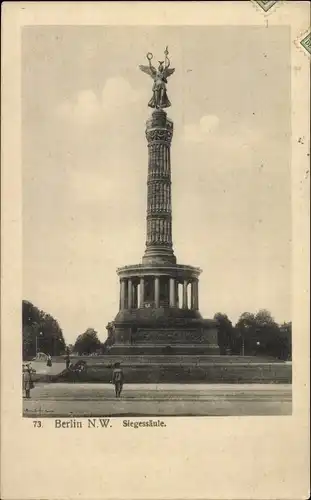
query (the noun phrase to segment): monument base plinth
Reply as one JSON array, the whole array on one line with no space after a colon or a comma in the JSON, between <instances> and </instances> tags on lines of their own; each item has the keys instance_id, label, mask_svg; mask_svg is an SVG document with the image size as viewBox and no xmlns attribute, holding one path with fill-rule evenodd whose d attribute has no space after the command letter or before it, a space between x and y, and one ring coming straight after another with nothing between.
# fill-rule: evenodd
<instances>
[{"instance_id":1,"label":"monument base plinth","mask_svg":"<svg viewBox=\"0 0 311 500\"><path fill-rule=\"evenodd\" d=\"M136 310L135 315L132 319L128 315L126 320L115 322L113 344L110 348L109 353L113 354L132 355L204 355L215 355L219 354L218 340L217 335L217 324L212 320L205 320L201 318L176 318L168 317L164 320L163 315L147 319L142 313L139 319Z\"/></svg>"}]
</instances>

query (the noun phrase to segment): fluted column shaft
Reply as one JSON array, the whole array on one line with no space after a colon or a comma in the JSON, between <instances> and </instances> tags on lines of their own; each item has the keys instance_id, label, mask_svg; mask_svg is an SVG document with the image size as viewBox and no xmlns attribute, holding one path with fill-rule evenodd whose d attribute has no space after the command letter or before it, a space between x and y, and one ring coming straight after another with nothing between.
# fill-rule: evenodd
<instances>
[{"instance_id":1,"label":"fluted column shaft","mask_svg":"<svg viewBox=\"0 0 311 500\"><path fill-rule=\"evenodd\" d=\"M175 263L176 259L173 252L172 243L172 219L171 196L171 178L170 155L170 147L173 134L173 122L167 118L166 113L162 110L157 110L152 113L151 118L147 121L146 134L148 145L148 169L147 192L147 225L146 248L145 254L143 258L143 262L149 262L153 259L165 262Z\"/></svg>"},{"instance_id":2,"label":"fluted column shaft","mask_svg":"<svg viewBox=\"0 0 311 500\"><path fill-rule=\"evenodd\" d=\"M148 183L147 208L147 245L161 244L172 247L171 206L171 184L169 158L169 145L164 141L155 140L149 143L149 160Z\"/></svg>"}]
</instances>

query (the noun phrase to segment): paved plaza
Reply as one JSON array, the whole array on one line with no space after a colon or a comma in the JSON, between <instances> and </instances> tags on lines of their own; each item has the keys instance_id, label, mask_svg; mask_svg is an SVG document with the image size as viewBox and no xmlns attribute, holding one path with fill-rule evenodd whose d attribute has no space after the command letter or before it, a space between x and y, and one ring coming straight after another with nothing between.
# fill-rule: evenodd
<instances>
[{"instance_id":1,"label":"paved plaza","mask_svg":"<svg viewBox=\"0 0 311 500\"><path fill-rule=\"evenodd\" d=\"M24 416L32 417L103 416L224 416L261 415L290 415L292 411L291 384L130 384L125 386L120 400L115 399L113 386L108 384L84 384L50 383L37 385L32 391L30 400L24 400Z\"/></svg>"}]
</instances>

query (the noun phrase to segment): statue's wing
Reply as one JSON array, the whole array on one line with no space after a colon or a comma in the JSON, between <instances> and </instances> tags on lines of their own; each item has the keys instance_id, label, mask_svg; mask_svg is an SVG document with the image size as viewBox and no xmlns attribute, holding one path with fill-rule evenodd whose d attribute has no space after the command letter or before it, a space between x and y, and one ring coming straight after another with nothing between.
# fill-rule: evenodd
<instances>
[{"instance_id":1,"label":"statue's wing","mask_svg":"<svg viewBox=\"0 0 311 500\"><path fill-rule=\"evenodd\" d=\"M166 68L164 72L165 77L167 78L174 73L175 69L176 68Z\"/></svg>"},{"instance_id":2,"label":"statue's wing","mask_svg":"<svg viewBox=\"0 0 311 500\"><path fill-rule=\"evenodd\" d=\"M154 77L156 73L156 69L152 66L143 65L139 65L140 70L147 74L153 78Z\"/></svg>"}]
</instances>

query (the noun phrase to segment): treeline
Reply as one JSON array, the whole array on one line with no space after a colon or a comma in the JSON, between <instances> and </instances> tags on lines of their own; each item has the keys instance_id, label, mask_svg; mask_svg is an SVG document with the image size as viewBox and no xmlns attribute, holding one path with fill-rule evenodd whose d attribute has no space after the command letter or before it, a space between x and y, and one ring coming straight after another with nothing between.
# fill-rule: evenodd
<instances>
[{"instance_id":1,"label":"treeline","mask_svg":"<svg viewBox=\"0 0 311 500\"><path fill-rule=\"evenodd\" d=\"M227 315L222 313L217 313L214 317L218 322L218 341L220 350L220 354L251 355L261 355L270 356L284 360L290 360L292 353L292 326L291 322L281 324L277 324L269 311L263 309L256 314L244 312L234 326Z\"/></svg>"},{"instance_id":2,"label":"treeline","mask_svg":"<svg viewBox=\"0 0 311 500\"><path fill-rule=\"evenodd\" d=\"M49 314L41 310L30 302L23 299L22 306L22 324L23 346L23 358L25 359L35 357L38 352L43 352L52 356L63 354L65 352L66 346L62 331L58 322L58 321Z\"/></svg>"},{"instance_id":3,"label":"treeline","mask_svg":"<svg viewBox=\"0 0 311 500\"><path fill-rule=\"evenodd\" d=\"M29 301L22 300L22 326L23 348L23 359L33 359L39 352L56 356L63 355L68 351L80 354L104 353L106 349L107 340L103 343L98 339L98 334L93 328L89 328L83 333L78 336L74 345L70 344L66 345L62 330L58 322L54 317L40 309Z\"/></svg>"},{"instance_id":4,"label":"treeline","mask_svg":"<svg viewBox=\"0 0 311 500\"><path fill-rule=\"evenodd\" d=\"M292 327L291 322L281 324L277 324L268 310L261 310L256 314L244 312L234 326L227 315L219 312L214 317L218 323L218 343L221 355L261 355L270 356L284 360L290 360L292 353ZM78 355L95 353L104 354L112 341L111 324L107 324L108 337L103 343L99 340L98 333L93 328L89 328L83 333L78 336L74 344L66 345L62 330L57 320L28 301L23 300L22 306L23 359L35 357L38 352L43 352L52 356L65 354L67 348Z\"/></svg>"},{"instance_id":5,"label":"treeline","mask_svg":"<svg viewBox=\"0 0 311 500\"><path fill-rule=\"evenodd\" d=\"M107 340L103 343L98 339L98 334L93 328L89 328L83 333L78 336L74 345L70 344L66 345L62 330L57 320L47 313L40 309L29 301L22 300L22 325L23 347L23 359L30 359L35 357L37 353L41 352L53 356L64 355L67 351L76 353L80 355L83 354L101 353L105 352Z\"/></svg>"}]
</instances>

